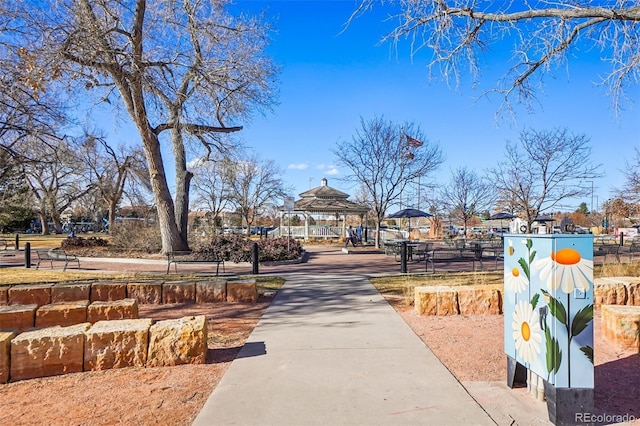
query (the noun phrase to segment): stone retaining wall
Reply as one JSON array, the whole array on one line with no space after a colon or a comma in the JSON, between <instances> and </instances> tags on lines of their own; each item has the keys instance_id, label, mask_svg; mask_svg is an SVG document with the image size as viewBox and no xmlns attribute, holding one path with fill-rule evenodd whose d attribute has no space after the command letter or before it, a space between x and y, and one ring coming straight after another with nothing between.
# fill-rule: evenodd
<instances>
[{"instance_id":1,"label":"stone retaining wall","mask_svg":"<svg viewBox=\"0 0 640 426\"><path fill-rule=\"evenodd\" d=\"M419 315L435 315L442 316L451 315L502 314L502 291L496 286L421 286L415 288L414 299L414 310Z\"/></svg>"},{"instance_id":2,"label":"stone retaining wall","mask_svg":"<svg viewBox=\"0 0 640 426\"><path fill-rule=\"evenodd\" d=\"M495 286L471 286L420 286L415 288L414 297L414 311L420 315L436 315L443 316L447 315L502 314L502 307L503 289L501 285ZM594 306L597 310L604 305L615 305L640 306L640 277L612 277L610 278L598 278L594 280Z\"/></svg>"},{"instance_id":3,"label":"stone retaining wall","mask_svg":"<svg viewBox=\"0 0 640 426\"><path fill-rule=\"evenodd\" d=\"M65 302L87 301L91 303L98 302L107 302L133 298L139 304L201 303L230 302L256 303L258 296L256 280L233 280L215 279L210 280L158 281L137 281L129 282L107 281L50 284L25 284L9 286L0 286L0 306L11 305L37 305L38 307L54 303Z\"/></svg>"},{"instance_id":4,"label":"stone retaining wall","mask_svg":"<svg viewBox=\"0 0 640 426\"><path fill-rule=\"evenodd\" d=\"M207 346L207 324L205 315L162 321L154 323L149 319L143 319L100 321L94 324L84 323L66 327L55 326L29 331L19 334L12 332L0 332L0 383L76 372L136 366L141 367L151 367L172 366L190 363L202 363L206 362Z\"/></svg>"},{"instance_id":5,"label":"stone retaining wall","mask_svg":"<svg viewBox=\"0 0 640 426\"><path fill-rule=\"evenodd\" d=\"M129 319L138 319L138 305L134 299L124 299L119 301L105 302L94 302L90 304L85 300L70 302L59 302L41 306L36 304L26 305L14 305L0 306L0 331L13 331L22 332L35 327L68 326L87 322L94 323L104 320Z\"/></svg>"},{"instance_id":6,"label":"stone retaining wall","mask_svg":"<svg viewBox=\"0 0 640 426\"><path fill-rule=\"evenodd\" d=\"M594 305L597 309L602 305L619 305L640 306L640 277L609 277L607 278L598 278L594 280Z\"/></svg>"}]
</instances>

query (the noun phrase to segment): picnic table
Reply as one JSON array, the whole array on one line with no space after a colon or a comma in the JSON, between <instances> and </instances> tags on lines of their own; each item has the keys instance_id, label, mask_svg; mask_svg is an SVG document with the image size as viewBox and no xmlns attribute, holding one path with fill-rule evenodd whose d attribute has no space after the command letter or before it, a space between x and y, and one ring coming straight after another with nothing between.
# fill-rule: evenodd
<instances>
[{"instance_id":1,"label":"picnic table","mask_svg":"<svg viewBox=\"0 0 640 426\"><path fill-rule=\"evenodd\" d=\"M483 269L483 257L482 259L483 249L480 245L476 247L467 247L461 248L441 247L431 250L425 258L425 269L428 273L430 262L432 271L435 274L435 263L447 263L472 262L472 268L475 272L476 266L476 262L480 262L480 268Z\"/></svg>"},{"instance_id":2,"label":"picnic table","mask_svg":"<svg viewBox=\"0 0 640 426\"><path fill-rule=\"evenodd\" d=\"M614 237L608 236L602 236L594 238L593 251L594 249L594 256L603 256L603 265L606 261L607 257L613 255L616 261L620 263L620 259L619 252L621 247L618 240Z\"/></svg>"},{"instance_id":3,"label":"picnic table","mask_svg":"<svg viewBox=\"0 0 640 426\"><path fill-rule=\"evenodd\" d=\"M407 260L424 261L433 244L432 242L419 241L403 240L393 239L395 240L388 240L384 245L386 255L393 255L396 261L401 261L401 249L404 242L407 248Z\"/></svg>"}]
</instances>

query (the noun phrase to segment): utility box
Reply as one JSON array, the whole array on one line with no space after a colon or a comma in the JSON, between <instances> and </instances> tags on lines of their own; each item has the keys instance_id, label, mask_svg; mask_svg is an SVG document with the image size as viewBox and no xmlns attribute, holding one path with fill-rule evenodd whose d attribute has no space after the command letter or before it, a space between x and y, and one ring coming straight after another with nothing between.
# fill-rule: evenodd
<instances>
[{"instance_id":1,"label":"utility box","mask_svg":"<svg viewBox=\"0 0 640 426\"><path fill-rule=\"evenodd\" d=\"M583 420L593 414L594 362L594 344L593 313L594 300L593 281L593 235L537 234L505 234L504 268L504 346L507 357L508 373L507 381L510 386L526 377L538 376L543 381L550 421L557 425L586 424Z\"/></svg>"}]
</instances>

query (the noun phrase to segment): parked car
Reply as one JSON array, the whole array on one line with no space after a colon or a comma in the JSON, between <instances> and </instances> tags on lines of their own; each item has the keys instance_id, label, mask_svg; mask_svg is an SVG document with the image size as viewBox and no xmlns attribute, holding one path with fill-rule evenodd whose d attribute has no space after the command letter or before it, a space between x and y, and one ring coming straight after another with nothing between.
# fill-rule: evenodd
<instances>
[{"instance_id":1,"label":"parked car","mask_svg":"<svg viewBox=\"0 0 640 426\"><path fill-rule=\"evenodd\" d=\"M574 229L573 233L580 234L589 234L591 233L589 229L581 226L576 225L574 228Z\"/></svg>"},{"instance_id":2,"label":"parked car","mask_svg":"<svg viewBox=\"0 0 640 426\"><path fill-rule=\"evenodd\" d=\"M478 227L473 227L471 230L471 234L475 236L481 236L484 232L484 230L482 228Z\"/></svg>"}]
</instances>

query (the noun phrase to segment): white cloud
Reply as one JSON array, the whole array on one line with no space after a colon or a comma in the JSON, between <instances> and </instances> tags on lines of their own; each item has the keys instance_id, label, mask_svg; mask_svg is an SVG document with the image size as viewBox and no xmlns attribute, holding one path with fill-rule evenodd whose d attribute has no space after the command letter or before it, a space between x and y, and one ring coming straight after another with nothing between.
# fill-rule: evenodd
<instances>
[{"instance_id":1,"label":"white cloud","mask_svg":"<svg viewBox=\"0 0 640 426\"><path fill-rule=\"evenodd\" d=\"M338 175L339 173L338 169L334 166L332 166L326 170L325 173L327 175Z\"/></svg>"},{"instance_id":2,"label":"white cloud","mask_svg":"<svg viewBox=\"0 0 640 426\"><path fill-rule=\"evenodd\" d=\"M301 163L297 164L289 164L287 168L289 169L304 170L308 168L308 164L306 163Z\"/></svg>"}]
</instances>

